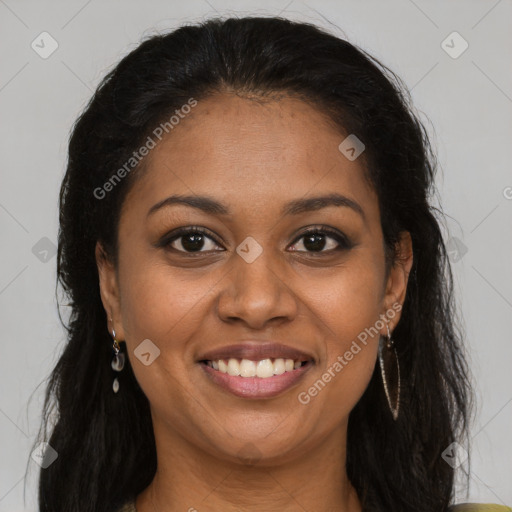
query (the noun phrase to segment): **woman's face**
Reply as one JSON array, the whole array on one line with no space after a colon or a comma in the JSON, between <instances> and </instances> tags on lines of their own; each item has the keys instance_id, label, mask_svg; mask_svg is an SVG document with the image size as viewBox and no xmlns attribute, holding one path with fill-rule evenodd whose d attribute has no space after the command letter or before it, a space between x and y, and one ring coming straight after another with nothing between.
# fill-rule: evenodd
<instances>
[{"instance_id":1,"label":"woman's face","mask_svg":"<svg viewBox=\"0 0 512 512\"><path fill-rule=\"evenodd\" d=\"M351 161L338 148L346 136L333 128L317 109L297 99L285 98L264 103L232 95L221 95L202 101L145 157L147 169L129 192L123 205L119 228L119 257L117 270L98 259L103 303L119 340L125 340L135 375L150 403L157 440L169 436L229 461L249 456L270 463L300 457L329 438L343 445L348 415L369 383L375 365L379 334L388 332L379 319L391 309L390 330L397 324L411 262L410 243L402 241L403 264L396 264L387 275L377 195L364 179L362 157ZM284 371L287 359L307 363L299 369ZM176 235L178 229L196 226L207 232ZM196 206L169 199L174 196L191 198ZM233 358L226 374L218 361ZM201 361L209 357L222 368L216 369ZM304 233L310 227L318 227L318 235ZM241 377L237 371L249 376L256 366L256 377ZM272 344L280 344L298 352L292 352Z\"/></svg>"}]
</instances>

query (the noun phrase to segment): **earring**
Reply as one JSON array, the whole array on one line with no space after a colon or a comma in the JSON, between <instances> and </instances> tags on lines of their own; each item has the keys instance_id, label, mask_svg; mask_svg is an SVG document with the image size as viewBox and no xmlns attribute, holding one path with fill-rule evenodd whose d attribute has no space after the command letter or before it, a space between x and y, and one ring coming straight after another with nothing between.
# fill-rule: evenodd
<instances>
[{"instance_id":1,"label":"earring","mask_svg":"<svg viewBox=\"0 0 512 512\"><path fill-rule=\"evenodd\" d=\"M112 369L117 372L121 372L124 368L125 358L124 354L120 352L121 348L116 338L115 330L112 328L112 336L114 340L113 343L113 347L114 355L111 364ZM119 382L117 377L115 377L113 383L113 390L116 394L119 390Z\"/></svg>"},{"instance_id":2,"label":"earring","mask_svg":"<svg viewBox=\"0 0 512 512\"><path fill-rule=\"evenodd\" d=\"M391 335L388 324L386 322L387 334L387 338L382 337L380 338L378 354L382 378L385 392L389 407L391 411L394 420L396 421L398 417L400 402L400 393L401 387L399 362L397 353L394 342L391 338Z\"/></svg>"}]
</instances>

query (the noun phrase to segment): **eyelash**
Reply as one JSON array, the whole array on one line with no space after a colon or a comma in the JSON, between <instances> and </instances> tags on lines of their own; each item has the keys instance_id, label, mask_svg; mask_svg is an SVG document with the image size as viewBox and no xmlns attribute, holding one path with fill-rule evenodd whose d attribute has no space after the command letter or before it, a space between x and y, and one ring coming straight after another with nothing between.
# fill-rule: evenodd
<instances>
[{"instance_id":1,"label":"eyelash","mask_svg":"<svg viewBox=\"0 0 512 512\"><path fill-rule=\"evenodd\" d=\"M353 248L354 244L350 241L346 235L325 226L314 226L307 229L296 238L291 245L294 245L303 238L309 235L316 234L327 235L335 240L339 245L335 249L316 251L292 251L294 252L312 254L319 256L325 254L329 254ZM168 248L172 251L194 257L198 255L210 252L211 251L196 251L188 252L170 247L171 243L188 234L201 234L209 238L218 245L221 245L208 230L199 226L190 226L192 227L181 228L164 237L158 246Z\"/></svg>"}]
</instances>

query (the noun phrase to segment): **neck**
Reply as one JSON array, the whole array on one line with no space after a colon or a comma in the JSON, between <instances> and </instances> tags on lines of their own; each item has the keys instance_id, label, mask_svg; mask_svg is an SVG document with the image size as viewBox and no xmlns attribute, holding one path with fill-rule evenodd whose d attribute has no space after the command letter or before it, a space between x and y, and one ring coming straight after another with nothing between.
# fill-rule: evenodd
<instances>
[{"instance_id":1,"label":"neck","mask_svg":"<svg viewBox=\"0 0 512 512\"><path fill-rule=\"evenodd\" d=\"M255 460L251 463L234 462L214 453L191 444L175 432L169 433L169 427L155 422L154 426L158 460L157 471L151 484L137 497L136 504L137 512L173 512L177 511L202 512L237 512L241 509L248 512L259 512L271 510L279 510L285 512L302 512L309 509L318 512L361 512L361 507L356 493L349 481L345 471L346 449L346 424L341 431L335 431L325 438L320 445L306 447L299 455L284 457L280 460Z\"/></svg>"}]
</instances>

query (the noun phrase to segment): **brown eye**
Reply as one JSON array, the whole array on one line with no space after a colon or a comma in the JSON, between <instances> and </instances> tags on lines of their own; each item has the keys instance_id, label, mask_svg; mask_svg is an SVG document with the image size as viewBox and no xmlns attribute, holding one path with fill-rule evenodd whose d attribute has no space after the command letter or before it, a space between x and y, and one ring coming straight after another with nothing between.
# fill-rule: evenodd
<instances>
[{"instance_id":1,"label":"brown eye","mask_svg":"<svg viewBox=\"0 0 512 512\"><path fill-rule=\"evenodd\" d=\"M208 252L217 249L219 246L212 236L208 235L204 229L195 227L193 228L183 228L173 233L162 241L160 245L167 247L179 252L188 253Z\"/></svg>"},{"instance_id":2,"label":"brown eye","mask_svg":"<svg viewBox=\"0 0 512 512\"><path fill-rule=\"evenodd\" d=\"M298 252L306 252L319 253L343 250L351 248L353 245L346 236L341 233L325 228L313 228L304 233L298 238L296 240L293 245L298 247L293 248L292 250ZM301 241L300 244L296 242Z\"/></svg>"}]
</instances>

